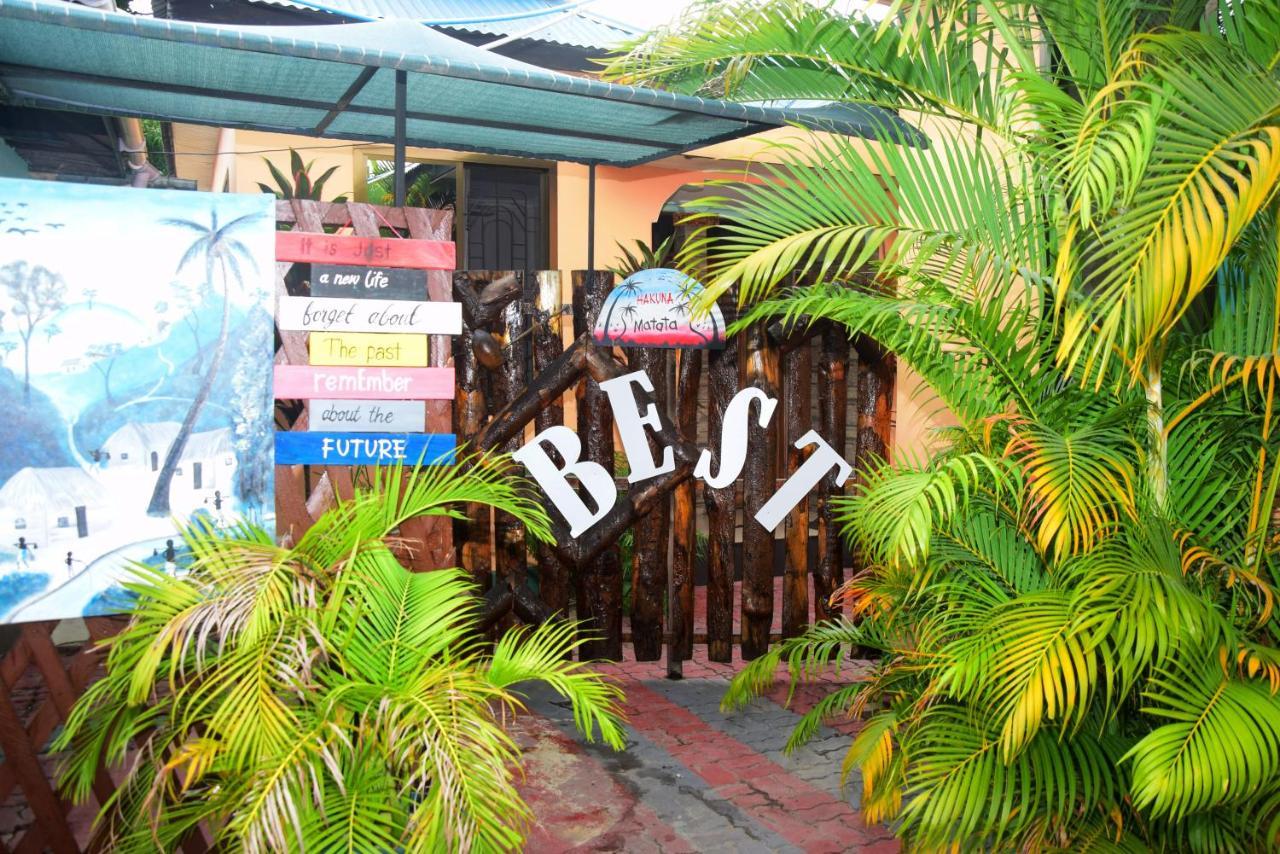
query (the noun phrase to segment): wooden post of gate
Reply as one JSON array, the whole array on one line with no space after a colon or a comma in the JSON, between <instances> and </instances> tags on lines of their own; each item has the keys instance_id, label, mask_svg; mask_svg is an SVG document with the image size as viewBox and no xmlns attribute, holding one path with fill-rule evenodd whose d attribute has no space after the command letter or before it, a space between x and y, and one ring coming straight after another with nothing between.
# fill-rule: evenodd
<instances>
[{"instance_id":1,"label":"wooden post of gate","mask_svg":"<svg viewBox=\"0 0 1280 854\"><path fill-rule=\"evenodd\" d=\"M427 271L425 292L416 297L440 303L451 301L454 248L449 239L453 212L405 208L389 208L357 203L337 204L295 199L277 202L277 222L292 224L294 229L277 234L277 294L283 302L303 294L301 283L289 280L292 262L366 266ZM281 535L295 539L338 498L349 497L353 490L350 466L314 466L285 464L276 466L277 529ZM409 566L418 571L455 565L450 519L436 517L409 520L400 531L406 540L416 544L408 556ZM420 430L439 436L452 435L452 379L447 395L428 395ZM310 364L305 331L279 330L281 346L276 356L277 365L301 367ZM452 340L449 334L431 334L426 365L412 382L441 369L452 371ZM299 433L311 430L311 413L305 410L289 424L278 414L278 426ZM324 233L326 226L353 229L355 238ZM383 238L382 228L407 232L411 239ZM334 368L334 377L342 370L361 370Z\"/></svg>"},{"instance_id":2,"label":"wooden post of gate","mask_svg":"<svg viewBox=\"0 0 1280 854\"><path fill-rule=\"evenodd\" d=\"M668 591L667 578L669 502L662 498L656 506L638 520L633 527L632 615L631 624L634 651L637 661L652 661L660 658L662 649L664 608ZM651 347L628 349L628 368L645 372L653 384L653 401L660 411L667 412L667 368L670 351ZM651 434L648 439L650 453L655 460L661 460L662 450Z\"/></svg>"},{"instance_id":3,"label":"wooden post of gate","mask_svg":"<svg viewBox=\"0 0 1280 854\"><path fill-rule=\"evenodd\" d=\"M743 500L744 522L742 539L743 563L741 594L741 650L744 661L758 658L768 651L773 612L775 549L775 533L754 522L754 516L771 496L777 484L777 429L769 427L761 428L754 419L750 422L748 445L750 449L743 472ZM758 388L770 398L778 399L779 373L777 348L770 342L764 322L753 324L746 334L747 357L744 386Z\"/></svg>"},{"instance_id":4,"label":"wooden post of gate","mask_svg":"<svg viewBox=\"0 0 1280 854\"><path fill-rule=\"evenodd\" d=\"M578 617L595 637L579 649L582 660L595 658L622 660L622 586L620 553L616 544L611 544L587 565L578 567L576 598L579 610ZM584 444L583 458L601 465L612 474L614 470L613 422L606 394L595 382L581 382L581 396L578 401L578 433ZM573 271L574 333L577 338L593 329L602 307L613 286L613 273L597 270L594 279L588 280L584 271Z\"/></svg>"},{"instance_id":5,"label":"wooden post of gate","mask_svg":"<svg viewBox=\"0 0 1280 854\"><path fill-rule=\"evenodd\" d=\"M819 395L820 431L842 457L846 455L846 437L847 375L849 355L849 343L844 327L828 324L822 331L820 340L821 382ZM835 473L830 473L820 482L815 501L818 559L814 580L815 598L815 618L819 621L833 618L840 610L830 606L830 596L843 581L842 546L831 498L839 490L834 481Z\"/></svg>"},{"instance_id":6,"label":"wooden post of gate","mask_svg":"<svg viewBox=\"0 0 1280 854\"><path fill-rule=\"evenodd\" d=\"M732 661L733 623L733 593L735 541L737 518L737 484L731 484L722 488L705 487L703 493L708 521L708 530L706 615L708 659L717 662ZM727 338L724 349L707 351L708 415L708 436L712 437L713 471L720 466L718 437L720 436L724 411L739 389L738 336ZM735 287L718 300L727 325L736 319L737 291Z\"/></svg>"}]
</instances>

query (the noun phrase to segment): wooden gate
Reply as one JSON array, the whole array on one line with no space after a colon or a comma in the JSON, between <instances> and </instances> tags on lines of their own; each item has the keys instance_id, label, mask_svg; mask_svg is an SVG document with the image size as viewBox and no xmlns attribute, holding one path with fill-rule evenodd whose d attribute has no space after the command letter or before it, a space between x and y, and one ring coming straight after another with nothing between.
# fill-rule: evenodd
<instances>
[{"instance_id":1,"label":"wooden gate","mask_svg":"<svg viewBox=\"0 0 1280 854\"><path fill-rule=\"evenodd\" d=\"M455 297L464 306L464 331L455 348L458 384L456 433L474 447L511 451L537 431L566 421L566 412L576 409L575 427L583 444L583 457L616 472L613 421L599 381L638 369L648 373L656 388L650 399L663 418L654 441L674 448L675 471L629 487L619 479L620 498L610 514L575 541L557 518L556 543L535 549L511 520L476 510L455 528L462 563L488 592L488 622L539 621L556 612L586 620L597 640L584 646L583 657L620 658L627 639L640 660L658 660L665 644L669 669L676 672L697 643L706 643L711 660L728 661L737 642L745 659L764 654L773 638L801 633L812 619L832 616L827 600L855 562L841 544L830 500L839 490L830 474L811 497L796 506L776 536L751 520L755 513L806 458L794 441L813 428L859 469L890 452L895 360L867 340L850 341L843 331L824 323L795 333L761 324L732 339L723 350L610 349L592 345L589 333L613 285L612 273L573 273L572 343L562 352L568 325L556 272L468 271L454 274ZM690 476L701 447L718 450L722 411L737 391L751 385L780 400L779 413L767 429L752 428L747 466L740 484L713 490ZM698 580L705 582L704 631L695 631ZM735 304L732 293L720 305L729 321Z\"/></svg>"}]
</instances>

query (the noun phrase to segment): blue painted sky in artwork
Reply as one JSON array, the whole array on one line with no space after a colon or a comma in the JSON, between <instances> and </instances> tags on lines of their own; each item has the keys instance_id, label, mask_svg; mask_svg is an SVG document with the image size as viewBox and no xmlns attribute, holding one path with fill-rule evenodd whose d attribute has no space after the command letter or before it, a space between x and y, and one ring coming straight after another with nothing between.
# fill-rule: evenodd
<instances>
[{"instance_id":1,"label":"blue painted sky in artwork","mask_svg":"<svg viewBox=\"0 0 1280 854\"><path fill-rule=\"evenodd\" d=\"M182 314L181 297L204 284L205 269L197 262L178 273L178 265L196 233L163 222L168 219L186 219L209 224L215 200L219 207L221 223L250 213L273 219L273 198L264 194L214 194L169 190L138 190L58 182L33 182L0 178L0 258L35 258L67 281L66 306L53 321L60 333L50 336L39 330L31 343L32 376L65 371L66 353L109 342L125 342L142 347L167 337L159 322L168 313L175 320ZM232 303L246 306L262 303L273 284L274 270L246 271L244 287L232 295ZM252 258L274 258L274 234L265 228L239 232ZM0 341L17 341L15 325L6 318L0 326ZM131 193L127 209L120 206L121 193ZM139 283L137 287L118 287L121 278ZM8 312L5 297L0 293L0 310ZM168 295L156 286L168 282Z\"/></svg>"}]
</instances>

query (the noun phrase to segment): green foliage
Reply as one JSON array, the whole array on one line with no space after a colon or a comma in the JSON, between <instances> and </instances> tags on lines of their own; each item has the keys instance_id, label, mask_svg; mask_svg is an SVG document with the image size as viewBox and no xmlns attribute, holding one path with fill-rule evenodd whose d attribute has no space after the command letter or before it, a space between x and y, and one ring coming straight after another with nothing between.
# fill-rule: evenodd
<instances>
[{"instance_id":1,"label":"green foliage","mask_svg":"<svg viewBox=\"0 0 1280 854\"><path fill-rule=\"evenodd\" d=\"M621 281L635 273L643 270L664 268L671 265L674 255L673 237L668 237L655 246L651 246L642 240L636 240L634 251L620 242L616 243L620 254L615 266L609 268Z\"/></svg>"},{"instance_id":2,"label":"green foliage","mask_svg":"<svg viewBox=\"0 0 1280 854\"><path fill-rule=\"evenodd\" d=\"M882 652L869 678L835 694L801 718L790 744L809 738L827 716L864 717L844 764L861 777L866 818L892 821L911 850L1263 852L1280 848L1280 631L1274 606L1280 573L1280 444L1275 429L1280 363L1280 6L1273 0L1207 4L1174 0L894 1L883 23L797 0L702 5L607 63L607 76L748 101L818 98L888 107L929 123L929 148L818 136L774 152L773 162L693 203L701 230L679 260L707 270L709 299L737 286L745 309L734 330L775 318L797 325L829 320L876 340L921 377L957 419L932 460L877 462L838 510L865 567L836 594L850 615L783 642L738 675L723 702L730 709L769 689L780 662L794 685L860 647ZM797 272L815 285L786 289Z\"/></svg>"},{"instance_id":3,"label":"green foliage","mask_svg":"<svg viewBox=\"0 0 1280 854\"><path fill-rule=\"evenodd\" d=\"M297 151L289 148L290 175L283 173L270 158L264 156L264 161L276 186L274 188L262 182L257 183L263 193L272 194L281 199L301 199L321 201L324 185L339 167L335 165L326 170L318 177L312 178L311 171L315 161L305 164ZM340 196L333 199L334 203L346 202L346 196Z\"/></svg>"},{"instance_id":4,"label":"green foliage","mask_svg":"<svg viewBox=\"0 0 1280 854\"><path fill-rule=\"evenodd\" d=\"M489 651L475 629L478 599L460 570L410 573L397 561L402 523L424 515L456 516L466 503L481 502L515 515L536 541L550 539L549 521L526 484L495 460L466 469L453 466L375 472L371 484L331 509L290 548L276 546L267 532L246 525L226 533L193 526L184 532L191 569L175 578L141 564L126 588L138 597L128 627L107 642L107 672L77 703L55 747L71 749L63 773L64 791L77 800L88 798L100 761L117 764L134 751L116 796L99 813L113 851L175 850L187 830L201 822L215 834L219 849L255 851L488 851L518 849L530 814L513 784L521 753L502 723L521 708L517 684L541 680L571 702L580 731L621 750L620 690L568 656L583 640L567 622L507 634Z\"/></svg>"}]
</instances>

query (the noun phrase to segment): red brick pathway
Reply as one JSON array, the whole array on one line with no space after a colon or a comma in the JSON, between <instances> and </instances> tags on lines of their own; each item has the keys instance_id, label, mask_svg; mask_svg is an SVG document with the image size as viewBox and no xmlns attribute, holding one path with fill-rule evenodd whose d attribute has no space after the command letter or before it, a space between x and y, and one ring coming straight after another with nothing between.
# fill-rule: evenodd
<instances>
[{"instance_id":1,"label":"red brick pathway","mask_svg":"<svg viewBox=\"0 0 1280 854\"><path fill-rule=\"evenodd\" d=\"M604 851L649 852L718 851L891 852L899 849L889 830L880 826L866 827L856 807L858 780L842 791L838 784L839 764L854 724L839 726L843 733L825 727L817 747L786 757L780 749L797 715L830 691L861 676L867 665L856 661L838 676L825 676L793 697L793 712L781 708L787 694L784 685L743 711L725 715L717 707L728 681L743 663L721 664L706 661L704 647L696 647L694 660L685 663L683 680L666 680L664 662L626 662L599 666L623 685L632 740L625 755L584 744L572 734L569 710L543 693L531 699L532 713L518 723L519 737L527 752L525 793L538 819L526 849L533 852Z\"/></svg>"}]
</instances>

